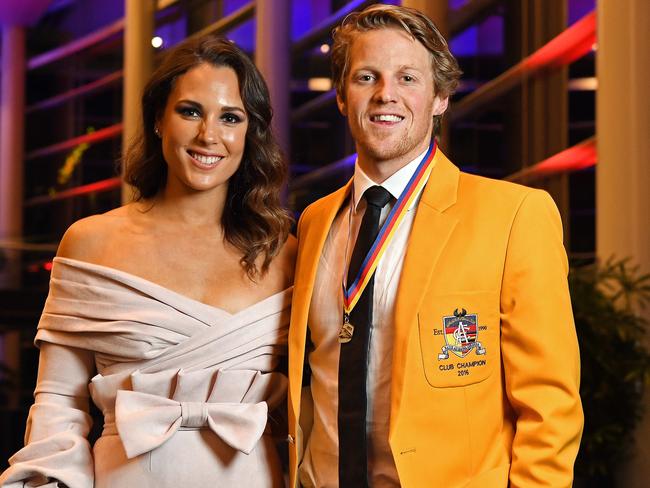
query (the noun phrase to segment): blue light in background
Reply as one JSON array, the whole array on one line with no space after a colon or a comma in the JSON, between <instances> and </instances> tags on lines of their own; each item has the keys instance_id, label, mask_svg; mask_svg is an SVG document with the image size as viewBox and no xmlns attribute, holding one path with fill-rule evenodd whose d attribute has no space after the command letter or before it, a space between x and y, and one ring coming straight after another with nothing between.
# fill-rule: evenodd
<instances>
[{"instance_id":1,"label":"blue light in background","mask_svg":"<svg viewBox=\"0 0 650 488\"><path fill-rule=\"evenodd\" d=\"M570 0L568 6L568 25L572 25L574 23L596 8L596 0Z\"/></svg>"},{"instance_id":2,"label":"blue light in background","mask_svg":"<svg viewBox=\"0 0 650 488\"><path fill-rule=\"evenodd\" d=\"M233 41L243 50L249 53L253 53L255 45L255 24L254 18L225 33L224 36ZM224 16L227 16L245 5L249 4L249 0L223 0L223 10Z\"/></svg>"},{"instance_id":3,"label":"blue light in background","mask_svg":"<svg viewBox=\"0 0 650 488\"><path fill-rule=\"evenodd\" d=\"M491 16L479 25L470 27L451 39L450 44L451 52L457 57L471 57L479 54L484 55L499 55L503 54L503 18L500 16Z\"/></svg>"},{"instance_id":4,"label":"blue light in background","mask_svg":"<svg viewBox=\"0 0 650 488\"><path fill-rule=\"evenodd\" d=\"M159 26L155 30L155 36L159 36L163 41L162 49L167 49L181 42L187 35L187 22L184 14L177 19Z\"/></svg>"},{"instance_id":5,"label":"blue light in background","mask_svg":"<svg viewBox=\"0 0 650 488\"><path fill-rule=\"evenodd\" d=\"M292 18L291 27L292 31L291 36L293 40L294 40L300 37L310 30L318 21L318 14L324 18L329 14L329 2L317 2L300 1L296 2L292 2Z\"/></svg>"},{"instance_id":6,"label":"blue light in background","mask_svg":"<svg viewBox=\"0 0 650 488\"><path fill-rule=\"evenodd\" d=\"M450 44L451 51L455 56L462 57L470 57L480 55L501 55L504 51L503 39L504 39L503 29L504 29L502 16L492 15L479 25L475 25L467 29L451 39ZM569 0L568 5L568 26L579 20L591 11L595 9L596 0ZM449 4L451 9L458 9L468 4L470 0L450 0Z\"/></svg>"}]
</instances>

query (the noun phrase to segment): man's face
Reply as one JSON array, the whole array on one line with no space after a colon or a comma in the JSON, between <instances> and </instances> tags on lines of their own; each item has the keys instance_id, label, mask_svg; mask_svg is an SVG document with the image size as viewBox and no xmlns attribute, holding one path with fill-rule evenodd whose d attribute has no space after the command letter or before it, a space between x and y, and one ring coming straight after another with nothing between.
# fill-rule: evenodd
<instances>
[{"instance_id":1,"label":"man's face","mask_svg":"<svg viewBox=\"0 0 650 488\"><path fill-rule=\"evenodd\" d=\"M350 47L350 68L345 83L345 100L337 93L337 103L342 114L347 117L350 129L355 140L361 168L375 181L381 182L416 157L428 147L432 136L433 116L442 114L447 107L447 98L441 99L435 96L431 56L424 46L401 30L386 28L359 33Z\"/></svg>"}]
</instances>

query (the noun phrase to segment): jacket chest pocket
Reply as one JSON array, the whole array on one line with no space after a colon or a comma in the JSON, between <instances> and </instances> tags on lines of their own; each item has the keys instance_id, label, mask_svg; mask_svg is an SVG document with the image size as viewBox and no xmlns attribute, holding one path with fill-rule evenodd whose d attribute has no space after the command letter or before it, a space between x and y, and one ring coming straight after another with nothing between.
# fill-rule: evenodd
<instances>
[{"instance_id":1,"label":"jacket chest pocket","mask_svg":"<svg viewBox=\"0 0 650 488\"><path fill-rule=\"evenodd\" d=\"M465 386L484 381L500 365L500 355L499 338L500 333L499 312L499 297L497 292L467 292L461 293L428 297L418 313L418 323L420 347L426 380L431 386L440 388Z\"/></svg>"}]
</instances>

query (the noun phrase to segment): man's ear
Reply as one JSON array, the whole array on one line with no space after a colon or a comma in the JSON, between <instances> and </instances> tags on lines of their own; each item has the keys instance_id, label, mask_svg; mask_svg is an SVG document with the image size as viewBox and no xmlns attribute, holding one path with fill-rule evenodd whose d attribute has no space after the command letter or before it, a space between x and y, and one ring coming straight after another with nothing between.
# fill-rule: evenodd
<instances>
[{"instance_id":1,"label":"man's ear","mask_svg":"<svg viewBox=\"0 0 650 488\"><path fill-rule=\"evenodd\" d=\"M340 112L344 117L347 117L347 107L345 102L337 90L336 99L337 105Z\"/></svg>"},{"instance_id":2,"label":"man's ear","mask_svg":"<svg viewBox=\"0 0 650 488\"><path fill-rule=\"evenodd\" d=\"M433 115L441 115L445 112L448 107L449 96L446 96L443 98L436 96L433 103Z\"/></svg>"}]
</instances>

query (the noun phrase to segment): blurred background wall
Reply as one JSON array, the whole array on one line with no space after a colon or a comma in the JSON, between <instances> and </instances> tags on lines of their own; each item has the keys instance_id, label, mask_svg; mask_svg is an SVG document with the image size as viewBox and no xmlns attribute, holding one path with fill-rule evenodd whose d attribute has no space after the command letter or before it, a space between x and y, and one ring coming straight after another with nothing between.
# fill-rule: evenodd
<instances>
[{"instance_id":1,"label":"blurred background wall","mask_svg":"<svg viewBox=\"0 0 650 488\"><path fill-rule=\"evenodd\" d=\"M116 207L131 196L121 183L119 161L123 147L138 127L140 91L164 51L187 38L213 32L231 39L251 55L266 77L274 105L276 130L291 166L286 202L297 216L310 202L342 185L353 173L354 145L343 118L337 112L329 71L330 31L349 12L377 2L356 0L2 0L0 7L1 50L0 151L0 469L6 466L6 458L21 446L25 419L34 385L38 354L31 342L46 294L51 262L63 232L74 220ZM650 396L640 397L650 375L650 360L641 345L648 346L645 302L650 288L642 276L650 271L650 100L647 94L650 83L650 2L643 0L407 0L390 2L419 8L433 18L447 37L465 75L444 122L439 146L465 171L544 188L552 194L562 214L567 252L575 269L589 269L595 294L609 278L628 294L603 291L616 316L635 318L606 322L590 301L574 302L583 352L583 380L587 428L577 470L582 486L647 486L650 470L650 415L644 415ZM604 350L622 335L627 345L608 355Z\"/></svg>"}]
</instances>

